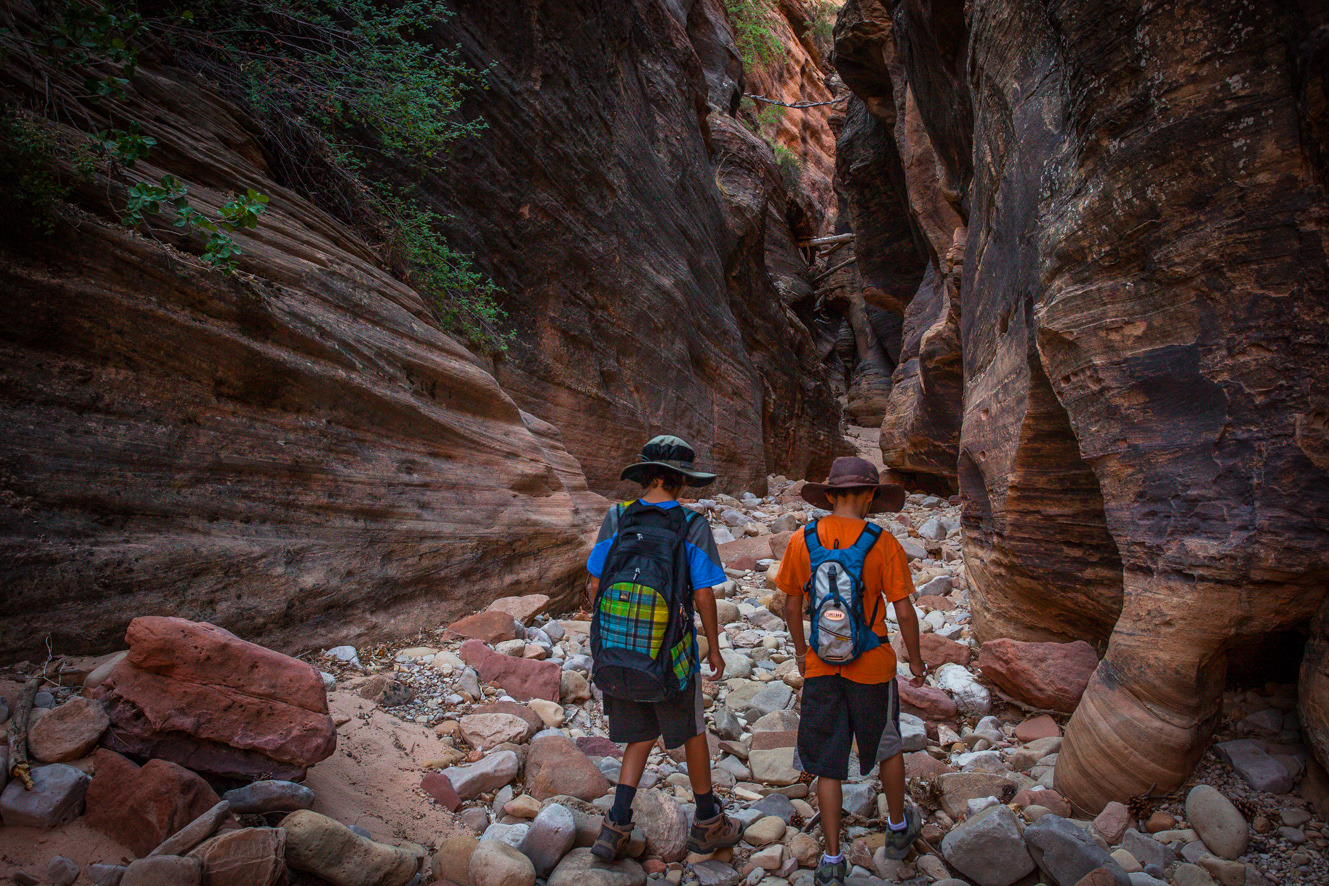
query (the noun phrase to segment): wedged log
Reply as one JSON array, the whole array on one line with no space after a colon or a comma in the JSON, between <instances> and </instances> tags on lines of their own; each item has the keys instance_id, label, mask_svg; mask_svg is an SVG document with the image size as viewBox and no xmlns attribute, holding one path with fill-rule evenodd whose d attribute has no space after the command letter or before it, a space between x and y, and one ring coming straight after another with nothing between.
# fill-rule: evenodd
<instances>
[{"instance_id":1,"label":"wedged log","mask_svg":"<svg viewBox=\"0 0 1329 886\"><path fill-rule=\"evenodd\" d=\"M1306 70L1319 71L1324 45L1309 39L1326 14L1227 0L1149 6L1130 0L1048 6L1035 0L1002 0L975 5L969 23L974 109L974 180L962 304L966 392L960 473L977 630L981 637L1110 632L1107 651L1067 729L1054 786L1083 812L1149 789L1172 790L1186 779L1215 725L1230 654L1306 622L1321 604L1328 567L1329 475L1312 455L1323 447L1329 368L1326 197L1305 140L1316 136L1299 115ZM1113 555L1120 557L1120 615L1111 626L1115 583L1107 580ZM1092 563L1093 573L1076 587L1076 562Z\"/></svg>"}]
</instances>

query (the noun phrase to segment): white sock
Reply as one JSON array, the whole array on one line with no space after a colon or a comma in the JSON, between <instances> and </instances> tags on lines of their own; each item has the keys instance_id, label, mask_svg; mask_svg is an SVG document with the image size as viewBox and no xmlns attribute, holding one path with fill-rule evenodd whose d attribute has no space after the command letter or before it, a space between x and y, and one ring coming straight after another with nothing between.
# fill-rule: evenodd
<instances>
[{"instance_id":1,"label":"white sock","mask_svg":"<svg viewBox=\"0 0 1329 886\"><path fill-rule=\"evenodd\" d=\"M835 864L844 861L844 856L842 852L834 857L823 853L822 863L829 864Z\"/></svg>"},{"instance_id":2,"label":"white sock","mask_svg":"<svg viewBox=\"0 0 1329 886\"><path fill-rule=\"evenodd\" d=\"M898 824L890 818L888 814L888 826L893 831L902 831L906 829L907 819L903 818Z\"/></svg>"}]
</instances>

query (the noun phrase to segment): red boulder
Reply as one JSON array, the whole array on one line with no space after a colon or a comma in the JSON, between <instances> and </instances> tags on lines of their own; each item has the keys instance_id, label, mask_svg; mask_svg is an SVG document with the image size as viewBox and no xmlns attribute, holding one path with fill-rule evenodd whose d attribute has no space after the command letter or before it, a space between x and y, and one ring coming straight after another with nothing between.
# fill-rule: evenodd
<instances>
[{"instance_id":1,"label":"red boulder","mask_svg":"<svg viewBox=\"0 0 1329 886\"><path fill-rule=\"evenodd\" d=\"M467 638L479 640L491 644L516 639L517 622L510 612L493 609L467 616L449 625L446 634L449 638Z\"/></svg>"},{"instance_id":2,"label":"red boulder","mask_svg":"<svg viewBox=\"0 0 1329 886\"><path fill-rule=\"evenodd\" d=\"M500 654L478 639L471 639L462 645L459 656L468 664L475 668L482 682L495 681L514 698L522 701L539 698L555 702L560 702L560 682L562 671L560 665L554 662L526 659Z\"/></svg>"},{"instance_id":3,"label":"red boulder","mask_svg":"<svg viewBox=\"0 0 1329 886\"><path fill-rule=\"evenodd\" d=\"M166 839L220 802L220 798L200 776L172 762L155 759L140 767L122 756L106 749L99 749L94 756L94 773L85 798L87 824L127 847L139 857L144 857Z\"/></svg>"},{"instance_id":4,"label":"red boulder","mask_svg":"<svg viewBox=\"0 0 1329 886\"><path fill-rule=\"evenodd\" d=\"M1001 638L987 641L981 646L978 664L979 670L1005 693L1024 703L1065 713L1073 713L1098 663L1098 658L1092 646L1082 640L1069 643L1040 643Z\"/></svg>"},{"instance_id":5,"label":"red boulder","mask_svg":"<svg viewBox=\"0 0 1329 886\"><path fill-rule=\"evenodd\" d=\"M928 686L915 687L907 680L898 680L898 686L901 708L904 712L913 714L929 721L945 721L954 720L958 711L956 704L943 690Z\"/></svg>"}]
</instances>

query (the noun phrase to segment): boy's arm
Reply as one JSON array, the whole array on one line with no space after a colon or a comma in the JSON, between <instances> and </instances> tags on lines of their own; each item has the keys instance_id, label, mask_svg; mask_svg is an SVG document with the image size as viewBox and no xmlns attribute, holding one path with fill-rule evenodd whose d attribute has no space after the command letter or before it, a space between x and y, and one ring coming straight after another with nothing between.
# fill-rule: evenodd
<instances>
[{"instance_id":1,"label":"boy's arm","mask_svg":"<svg viewBox=\"0 0 1329 886\"><path fill-rule=\"evenodd\" d=\"M718 615L715 597L711 587L694 589L694 608L701 618L704 632L708 642L708 662L714 674L709 678L713 683L723 680L725 664L720 651L718 636Z\"/></svg>"},{"instance_id":2,"label":"boy's arm","mask_svg":"<svg viewBox=\"0 0 1329 886\"><path fill-rule=\"evenodd\" d=\"M589 579L585 587L585 597L586 607L589 611L594 608L594 603L599 587L599 578L592 575Z\"/></svg>"},{"instance_id":3,"label":"boy's arm","mask_svg":"<svg viewBox=\"0 0 1329 886\"><path fill-rule=\"evenodd\" d=\"M795 652L798 672L801 676L805 676L805 667L807 651L807 645L802 614L802 596L785 594L784 603L784 616Z\"/></svg>"},{"instance_id":4,"label":"boy's arm","mask_svg":"<svg viewBox=\"0 0 1329 886\"><path fill-rule=\"evenodd\" d=\"M916 687L922 686L922 679L926 672L926 667L923 662L920 649L919 624L911 597L905 597L893 602L899 626L900 633L910 657L911 684Z\"/></svg>"}]
</instances>

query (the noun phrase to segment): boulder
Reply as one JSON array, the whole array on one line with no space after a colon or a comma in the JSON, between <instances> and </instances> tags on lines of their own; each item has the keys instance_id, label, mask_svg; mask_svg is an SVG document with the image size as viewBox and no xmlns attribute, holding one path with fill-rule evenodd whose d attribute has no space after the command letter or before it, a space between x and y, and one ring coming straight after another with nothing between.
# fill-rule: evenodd
<instances>
[{"instance_id":1,"label":"boulder","mask_svg":"<svg viewBox=\"0 0 1329 886\"><path fill-rule=\"evenodd\" d=\"M988 809L972 817L948 833L942 842L942 852L948 862L980 886L1009 886L1034 870L1035 864L1027 849L1014 813L1008 807L999 805Z\"/></svg>"},{"instance_id":2,"label":"boulder","mask_svg":"<svg viewBox=\"0 0 1329 886\"><path fill-rule=\"evenodd\" d=\"M505 743L524 743L535 732L526 720L512 713L473 713L461 717L459 723L462 736L472 747L483 752Z\"/></svg>"},{"instance_id":3,"label":"boulder","mask_svg":"<svg viewBox=\"0 0 1329 886\"><path fill-rule=\"evenodd\" d=\"M306 786L287 781L275 780L262 780L226 792L223 797L230 805L231 811L236 814L262 814L270 812L289 812L313 807L315 799L314 792Z\"/></svg>"},{"instance_id":4,"label":"boulder","mask_svg":"<svg viewBox=\"0 0 1329 886\"><path fill-rule=\"evenodd\" d=\"M743 839L753 847L760 847L781 841L785 835L786 823L781 817L773 815L767 815L748 826L743 833Z\"/></svg>"},{"instance_id":5,"label":"boulder","mask_svg":"<svg viewBox=\"0 0 1329 886\"><path fill-rule=\"evenodd\" d=\"M309 664L243 640L216 626L175 618L141 617L132 621L126 635L131 650L95 691L106 708L111 724L104 743L117 752L174 762L192 770L243 779L262 777L302 779L308 767L330 755L336 746L336 731L328 711L322 676Z\"/></svg>"},{"instance_id":6,"label":"boulder","mask_svg":"<svg viewBox=\"0 0 1329 886\"><path fill-rule=\"evenodd\" d=\"M1012 780L996 774L977 772L975 773L948 773L937 776L934 782L940 788L942 807L952 819L959 820L967 811L968 800L992 796L1001 801L1014 797L1017 789L1016 783Z\"/></svg>"},{"instance_id":7,"label":"boulder","mask_svg":"<svg viewBox=\"0 0 1329 886\"><path fill-rule=\"evenodd\" d=\"M476 837L470 834L452 834L443 838L432 855L431 865L431 874L434 881L445 880L458 886L469 886L469 861L479 841Z\"/></svg>"},{"instance_id":8,"label":"boulder","mask_svg":"<svg viewBox=\"0 0 1329 886\"><path fill-rule=\"evenodd\" d=\"M1168 846L1130 827L1124 834L1122 840L1122 848L1128 852L1143 866L1153 865L1164 871L1168 870L1177 860L1175 852Z\"/></svg>"},{"instance_id":9,"label":"boulder","mask_svg":"<svg viewBox=\"0 0 1329 886\"><path fill-rule=\"evenodd\" d=\"M0 818L7 827L55 828L77 817L83 808L84 799L89 787L89 777L81 771L64 763L32 767L30 773L34 786L29 792L19 778L12 779L0 793ZM161 840L157 840L140 854L144 854Z\"/></svg>"},{"instance_id":10,"label":"boulder","mask_svg":"<svg viewBox=\"0 0 1329 886\"><path fill-rule=\"evenodd\" d=\"M280 824L286 835L285 863L294 869L313 874L335 886L404 886L418 873L419 859L406 849L385 845L355 833L337 821L310 810L300 810L287 815Z\"/></svg>"},{"instance_id":11,"label":"boulder","mask_svg":"<svg viewBox=\"0 0 1329 886\"><path fill-rule=\"evenodd\" d=\"M791 746L749 752L748 765L756 782L773 786L785 786L797 783L800 778L800 773L794 766L795 748Z\"/></svg>"},{"instance_id":12,"label":"boulder","mask_svg":"<svg viewBox=\"0 0 1329 886\"><path fill-rule=\"evenodd\" d=\"M145 856L169 837L217 805L221 800L208 784L198 775L174 763L163 760L150 760L141 767L104 747L94 754L94 774L87 790L86 824L129 848L137 855Z\"/></svg>"},{"instance_id":13,"label":"boulder","mask_svg":"<svg viewBox=\"0 0 1329 886\"><path fill-rule=\"evenodd\" d=\"M1131 886L1129 877L1105 849L1101 848L1084 830L1066 818L1050 813L1041 817L1024 830L1024 839L1037 865L1053 882L1076 884L1094 869L1102 867L1109 870L1119 886Z\"/></svg>"},{"instance_id":14,"label":"boulder","mask_svg":"<svg viewBox=\"0 0 1329 886\"><path fill-rule=\"evenodd\" d=\"M1040 714L1025 720L1015 728L1014 737L1021 742L1030 742L1040 739L1052 737L1061 737L1060 727L1052 717L1046 714Z\"/></svg>"},{"instance_id":15,"label":"boulder","mask_svg":"<svg viewBox=\"0 0 1329 886\"><path fill-rule=\"evenodd\" d=\"M128 865L120 881L120 886L202 886L202 862L196 858L164 855L137 859Z\"/></svg>"},{"instance_id":16,"label":"boulder","mask_svg":"<svg viewBox=\"0 0 1329 886\"><path fill-rule=\"evenodd\" d=\"M1066 713L1074 712L1098 663L1098 658L1092 646L1082 640L1069 643L1027 642L1006 638L985 641L980 649L978 668L982 674L1009 695L1025 703Z\"/></svg>"},{"instance_id":17,"label":"boulder","mask_svg":"<svg viewBox=\"0 0 1329 886\"><path fill-rule=\"evenodd\" d=\"M180 830L173 834L151 851L150 855L185 855L211 836L231 814L231 807L229 802L225 798Z\"/></svg>"},{"instance_id":18,"label":"boulder","mask_svg":"<svg viewBox=\"0 0 1329 886\"><path fill-rule=\"evenodd\" d=\"M514 847L502 842L482 838L472 853L467 867L471 886L534 886L536 875L532 862Z\"/></svg>"},{"instance_id":19,"label":"boulder","mask_svg":"<svg viewBox=\"0 0 1329 886\"><path fill-rule=\"evenodd\" d=\"M109 719L101 703L94 699L77 696L47 712L30 726L28 740L30 754L34 760L45 763L67 762L79 759L90 754L109 725Z\"/></svg>"},{"instance_id":20,"label":"boulder","mask_svg":"<svg viewBox=\"0 0 1329 886\"><path fill-rule=\"evenodd\" d=\"M497 790L510 782L518 774L520 763L516 753L510 750L503 750L493 752L475 763L451 767L442 772L461 799L469 800L480 794Z\"/></svg>"},{"instance_id":21,"label":"boulder","mask_svg":"<svg viewBox=\"0 0 1329 886\"><path fill-rule=\"evenodd\" d=\"M1250 830L1245 819L1228 798L1211 786L1202 784L1191 789L1186 800L1186 819L1213 855L1226 859L1236 859L1245 853L1249 844Z\"/></svg>"},{"instance_id":22,"label":"boulder","mask_svg":"<svg viewBox=\"0 0 1329 886\"><path fill-rule=\"evenodd\" d=\"M1214 748L1218 755L1254 790L1281 794L1290 792L1294 785L1293 775L1276 759L1267 753L1257 742L1247 739L1241 739L1217 743Z\"/></svg>"},{"instance_id":23,"label":"boulder","mask_svg":"<svg viewBox=\"0 0 1329 886\"><path fill-rule=\"evenodd\" d=\"M610 785L601 770L569 739L557 733L538 737L531 744L525 761L525 783L528 793L540 800L559 795L569 795L588 801L599 798L609 791Z\"/></svg>"},{"instance_id":24,"label":"boulder","mask_svg":"<svg viewBox=\"0 0 1329 886\"><path fill-rule=\"evenodd\" d=\"M253 827L221 832L191 851L188 856L201 860L203 867L203 886L277 886L286 882L286 832L283 828Z\"/></svg>"},{"instance_id":25,"label":"boulder","mask_svg":"<svg viewBox=\"0 0 1329 886\"><path fill-rule=\"evenodd\" d=\"M607 864L595 857L588 848L577 848L568 853L560 862L548 879L548 886L646 886L646 874L638 863L630 859L623 859Z\"/></svg>"},{"instance_id":26,"label":"boulder","mask_svg":"<svg viewBox=\"0 0 1329 886\"><path fill-rule=\"evenodd\" d=\"M987 715L991 709L991 696L987 689L980 684L966 668L955 664L945 664L936 670L937 686L953 697L959 710L969 715L981 717Z\"/></svg>"},{"instance_id":27,"label":"boulder","mask_svg":"<svg viewBox=\"0 0 1329 886\"><path fill-rule=\"evenodd\" d=\"M577 835L576 821L570 809L558 804L550 804L541 809L532 822L531 826L518 848L532 863L538 878L548 878L559 862L574 846Z\"/></svg>"},{"instance_id":28,"label":"boulder","mask_svg":"<svg viewBox=\"0 0 1329 886\"><path fill-rule=\"evenodd\" d=\"M428 772L422 778L420 787L434 800L448 810L455 813L462 805L461 798L453 787L449 778L446 774L439 772Z\"/></svg>"},{"instance_id":29,"label":"boulder","mask_svg":"<svg viewBox=\"0 0 1329 886\"><path fill-rule=\"evenodd\" d=\"M563 669L560 676L558 691L558 700L565 704L578 704L588 701L593 697L588 680L580 672L569 669Z\"/></svg>"},{"instance_id":30,"label":"boulder","mask_svg":"<svg viewBox=\"0 0 1329 886\"><path fill-rule=\"evenodd\" d=\"M741 874L730 865L712 858L695 863L692 867L700 886L736 886L743 878Z\"/></svg>"},{"instance_id":31,"label":"boulder","mask_svg":"<svg viewBox=\"0 0 1329 886\"><path fill-rule=\"evenodd\" d=\"M783 794L773 793L752 804L749 808L760 813L764 817L777 817L787 825L797 812L791 800Z\"/></svg>"},{"instance_id":32,"label":"boulder","mask_svg":"<svg viewBox=\"0 0 1329 886\"><path fill-rule=\"evenodd\" d=\"M933 668L949 663L965 666L970 664L972 657L972 649L966 644L949 639L934 632L920 634L920 653L924 663ZM906 663L910 661L908 650L900 634L896 633L892 639L892 646L900 662Z\"/></svg>"},{"instance_id":33,"label":"boulder","mask_svg":"<svg viewBox=\"0 0 1329 886\"><path fill-rule=\"evenodd\" d=\"M1132 818L1128 809L1124 804L1114 801L1106 805L1093 822L1094 826L1106 842L1110 845L1115 845L1121 842L1123 835L1132 822Z\"/></svg>"},{"instance_id":34,"label":"boulder","mask_svg":"<svg viewBox=\"0 0 1329 886\"><path fill-rule=\"evenodd\" d=\"M782 711L791 702L793 695L792 689L782 682L768 684L751 698L745 711L745 717L751 723L771 714Z\"/></svg>"},{"instance_id":35,"label":"boulder","mask_svg":"<svg viewBox=\"0 0 1329 886\"><path fill-rule=\"evenodd\" d=\"M551 601L549 596L542 594L530 594L521 596L503 597L494 600L485 612L502 612L511 615L515 622L529 628L536 616L546 611Z\"/></svg>"},{"instance_id":36,"label":"boulder","mask_svg":"<svg viewBox=\"0 0 1329 886\"><path fill-rule=\"evenodd\" d=\"M958 713L957 705L946 692L934 687L926 686L915 687L907 679L898 682L898 691L902 710L932 722L954 720Z\"/></svg>"},{"instance_id":37,"label":"boulder","mask_svg":"<svg viewBox=\"0 0 1329 886\"><path fill-rule=\"evenodd\" d=\"M529 701L528 706L539 718L545 728L557 728L563 725L565 714L561 704L543 699L536 698Z\"/></svg>"},{"instance_id":38,"label":"boulder","mask_svg":"<svg viewBox=\"0 0 1329 886\"><path fill-rule=\"evenodd\" d=\"M541 661L503 655L490 648L479 639L470 639L463 644L460 651L461 658L476 670L482 682L496 681L506 691L519 701L540 698L555 702L560 700L560 678L563 674L575 672L564 671L558 663L550 661Z\"/></svg>"},{"instance_id":39,"label":"boulder","mask_svg":"<svg viewBox=\"0 0 1329 886\"><path fill-rule=\"evenodd\" d=\"M445 637L452 639L475 639L490 645L517 639L517 624L511 613L492 609L466 616L450 624L445 633Z\"/></svg>"},{"instance_id":40,"label":"boulder","mask_svg":"<svg viewBox=\"0 0 1329 886\"><path fill-rule=\"evenodd\" d=\"M680 861L685 857L690 824L687 815L677 801L670 796L659 791L638 791L633 802L634 822L646 837L646 849L648 853L661 859L668 863Z\"/></svg>"}]
</instances>

